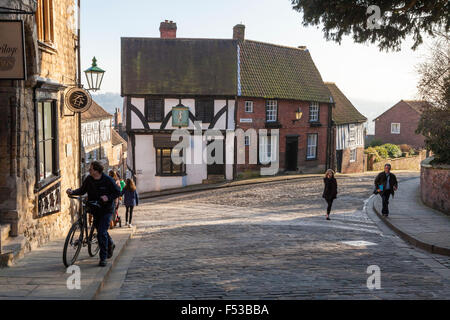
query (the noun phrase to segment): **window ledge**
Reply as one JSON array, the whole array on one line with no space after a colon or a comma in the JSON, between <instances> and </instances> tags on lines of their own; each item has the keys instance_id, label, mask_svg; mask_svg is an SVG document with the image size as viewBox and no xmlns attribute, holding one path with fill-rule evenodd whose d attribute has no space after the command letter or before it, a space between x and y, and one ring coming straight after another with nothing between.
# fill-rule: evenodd
<instances>
[{"instance_id":1,"label":"window ledge","mask_svg":"<svg viewBox=\"0 0 450 320\"><path fill-rule=\"evenodd\" d=\"M43 192L50 187L59 182L63 179L62 178L59 174L56 176L54 175L41 181L37 183L34 189L34 192L39 194Z\"/></svg>"},{"instance_id":2,"label":"window ledge","mask_svg":"<svg viewBox=\"0 0 450 320\"><path fill-rule=\"evenodd\" d=\"M312 121L314 122L310 122L310 126L313 127L319 127L323 125L321 123L317 121Z\"/></svg>"},{"instance_id":3,"label":"window ledge","mask_svg":"<svg viewBox=\"0 0 450 320\"><path fill-rule=\"evenodd\" d=\"M317 156L316 158L306 158L306 161L311 161L318 160Z\"/></svg>"},{"instance_id":4,"label":"window ledge","mask_svg":"<svg viewBox=\"0 0 450 320\"><path fill-rule=\"evenodd\" d=\"M188 174L184 173L179 173L181 174L155 174L155 176L164 177L174 177L185 176Z\"/></svg>"},{"instance_id":5,"label":"window ledge","mask_svg":"<svg viewBox=\"0 0 450 320\"><path fill-rule=\"evenodd\" d=\"M282 126L279 122L275 121L276 122L267 122L266 120L265 127L268 128L281 128Z\"/></svg>"},{"instance_id":6,"label":"window ledge","mask_svg":"<svg viewBox=\"0 0 450 320\"><path fill-rule=\"evenodd\" d=\"M38 41L38 45L39 49L46 52L50 54L57 54L58 51L57 50L54 46L54 45L49 43L43 42L39 40Z\"/></svg>"}]
</instances>

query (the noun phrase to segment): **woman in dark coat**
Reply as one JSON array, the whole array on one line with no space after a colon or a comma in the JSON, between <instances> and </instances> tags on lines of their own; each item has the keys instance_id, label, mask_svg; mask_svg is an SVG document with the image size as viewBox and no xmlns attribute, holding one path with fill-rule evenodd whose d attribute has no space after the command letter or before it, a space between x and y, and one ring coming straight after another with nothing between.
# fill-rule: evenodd
<instances>
[{"instance_id":1,"label":"woman in dark coat","mask_svg":"<svg viewBox=\"0 0 450 320\"><path fill-rule=\"evenodd\" d=\"M334 199L336 199L337 193L337 182L335 178L334 177L334 172L332 169L328 169L325 176L324 181L324 191L322 197L327 201L328 205L327 210L327 214L326 219L330 221L329 215L331 210L332 204Z\"/></svg>"},{"instance_id":2,"label":"woman in dark coat","mask_svg":"<svg viewBox=\"0 0 450 320\"><path fill-rule=\"evenodd\" d=\"M134 182L130 179L126 179L126 184L122 191L121 190L121 195L125 197L124 198L123 202L126 208L126 224L130 229L132 226L131 224L134 206L138 206L139 197Z\"/></svg>"}]
</instances>

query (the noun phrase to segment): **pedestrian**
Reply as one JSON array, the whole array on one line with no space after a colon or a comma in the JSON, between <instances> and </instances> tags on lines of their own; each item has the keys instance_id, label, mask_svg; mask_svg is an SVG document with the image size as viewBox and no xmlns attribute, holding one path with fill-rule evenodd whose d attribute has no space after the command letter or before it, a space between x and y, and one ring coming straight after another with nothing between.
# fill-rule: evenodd
<instances>
[{"instance_id":1,"label":"pedestrian","mask_svg":"<svg viewBox=\"0 0 450 320\"><path fill-rule=\"evenodd\" d=\"M390 195L392 194L392 197L394 197L394 193L398 188L398 183L395 175L391 171L391 165L387 162L384 167L384 171L378 174L374 181L375 187L374 194L380 194L382 199L382 215L387 218L389 214L389 207L388 209Z\"/></svg>"},{"instance_id":2,"label":"pedestrian","mask_svg":"<svg viewBox=\"0 0 450 320\"><path fill-rule=\"evenodd\" d=\"M329 220L331 219L329 217L333 201L337 196L337 182L334 176L335 172L331 169L328 169L325 176L324 181L324 189L322 197L326 200L328 205L327 208L327 212L326 219Z\"/></svg>"},{"instance_id":3,"label":"pedestrian","mask_svg":"<svg viewBox=\"0 0 450 320\"><path fill-rule=\"evenodd\" d=\"M115 245L108 232L109 225L115 209L115 201L120 195L120 189L112 178L103 173L103 167L99 162L95 161L90 164L89 171L89 175L84 180L81 187L75 190L69 189L66 191L68 195L82 195L86 193L88 194L88 201L98 201L101 205L99 209L93 212L94 220L94 225L97 230L97 237L100 250L100 259L99 266L103 267L107 265L106 258L112 258Z\"/></svg>"},{"instance_id":4,"label":"pedestrian","mask_svg":"<svg viewBox=\"0 0 450 320\"><path fill-rule=\"evenodd\" d=\"M121 193L124 197L124 198L123 202L126 208L126 224L130 229L132 226L131 224L133 212L134 206L137 206L138 204L139 199L135 184L134 184L133 180L129 179L126 179L126 184L124 188Z\"/></svg>"},{"instance_id":5,"label":"pedestrian","mask_svg":"<svg viewBox=\"0 0 450 320\"><path fill-rule=\"evenodd\" d=\"M118 215L118 211L120 203L120 199L118 197L115 201L115 210L113 219L111 221L110 227L111 229L115 227L116 225L116 218ZM121 192L121 190L120 181L115 171L111 170L110 170L108 174L115 182L118 186Z\"/></svg>"}]
</instances>

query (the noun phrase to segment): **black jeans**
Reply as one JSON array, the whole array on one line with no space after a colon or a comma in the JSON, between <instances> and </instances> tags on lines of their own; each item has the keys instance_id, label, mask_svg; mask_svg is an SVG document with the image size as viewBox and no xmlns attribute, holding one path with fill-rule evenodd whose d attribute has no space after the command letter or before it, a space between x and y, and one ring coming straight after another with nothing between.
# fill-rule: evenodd
<instances>
[{"instance_id":1,"label":"black jeans","mask_svg":"<svg viewBox=\"0 0 450 320\"><path fill-rule=\"evenodd\" d=\"M104 214L95 214L93 223L97 230L97 237L100 250L99 257L100 255L100 260L107 260L108 250L114 243L108 232L108 230L113 213L111 212Z\"/></svg>"},{"instance_id":2,"label":"black jeans","mask_svg":"<svg viewBox=\"0 0 450 320\"><path fill-rule=\"evenodd\" d=\"M126 206L126 223L127 221L130 225L131 223L132 217L134 206ZM128 218L128 211L129 213L129 221Z\"/></svg>"},{"instance_id":3,"label":"black jeans","mask_svg":"<svg viewBox=\"0 0 450 320\"><path fill-rule=\"evenodd\" d=\"M329 215L331 210L332 204L334 199L326 199L327 203L328 203L327 210L327 214Z\"/></svg>"},{"instance_id":4,"label":"black jeans","mask_svg":"<svg viewBox=\"0 0 450 320\"><path fill-rule=\"evenodd\" d=\"M383 191L381 195L382 199L382 214L384 214L388 215L389 213L388 204L389 206L389 197L391 193L390 190L385 190L387 191Z\"/></svg>"}]
</instances>

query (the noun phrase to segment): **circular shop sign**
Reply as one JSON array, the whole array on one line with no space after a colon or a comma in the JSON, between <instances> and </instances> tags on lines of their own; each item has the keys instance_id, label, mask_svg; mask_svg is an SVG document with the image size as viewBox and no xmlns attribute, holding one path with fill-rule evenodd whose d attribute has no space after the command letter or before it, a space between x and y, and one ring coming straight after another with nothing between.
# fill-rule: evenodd
<instances>
[{"instance_id":1,"label":"circular shop sign","mask_svg":"<svg viewBox=\"0 0 450 320\"><path fill-rule=\"evenodd\" d=\"M65 97L65 103L68 108L73 112L77 112L82 113L88 110L92 103L92 99L90 94L86 89L76 87L72 87L66 92Z\"/></svg>"}]
</instances>

